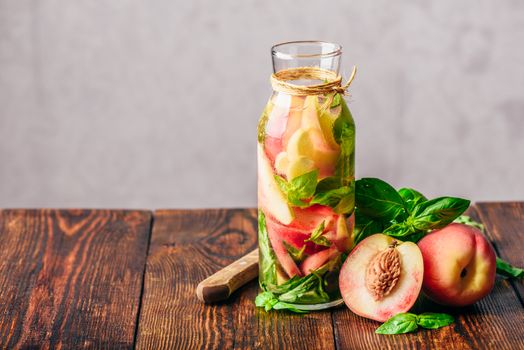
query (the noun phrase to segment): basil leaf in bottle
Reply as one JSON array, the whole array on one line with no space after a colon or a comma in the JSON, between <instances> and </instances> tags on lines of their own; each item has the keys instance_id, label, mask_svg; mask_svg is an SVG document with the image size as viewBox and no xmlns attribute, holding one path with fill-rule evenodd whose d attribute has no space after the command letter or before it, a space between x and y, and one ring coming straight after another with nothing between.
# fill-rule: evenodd
<instances>
[{"instance_id":1,"label":"basil leaf in bottle","mask_svg":"<svg viewBox=\"0 0 524 350\"><path fill-rule=\"evenodd\" d=\"M265 140L266 132L266 127L270 113L271 113L272 107L273 105L270 100L267 104L261 116L257 127L258 141L261 144L263 144Z\"/></svg>"},{"instance_id":2,"label":"basil leaf in bottle","mask_svg":"<svg viewBox=\"0 0 524 350\"><path fill-rule=\"evenodd\" d=\"M330 108L334 108L340 105L341 103L341 99L342 99L340 94L339 93L335 93L334 95L331 103Z\"/></svg>"},{"instance_id":3,"label":"basil leaf in bottle","mask_svg":"<svg viewBox=\"0 0 524 350\"><path fill-rule=\"evenodd\" d=\"M303 260L305 253L305 251L306 245L303 245L301 249L298 249L292 245L287 243L286 241L282 241L283 244L287 251L294 261L298 262Z\"/></svg>"},{"instance_id":4,"label":"basil leaf in bottle","mask_svg":"<svg viewBox=\"0 0 524 350\"><path fill-rule=\"evenodd\" d=\"M307 313L307 311L298 309L294 305L284 302L280 301L275 297L273 293L269 292L263 292L256 296L255 303L256 307L263 307L266 312L272 310L272 309L277 310L288 310L297 313Z\"/></svg>"},{"instance_id":5,"label":"basil leaf in bottle","mask_svg":"<svg viewBox=\"0 0 524 350\"><path fill-rule=\"evenodd\" d=\"M276 259L270 245L266 224L265 216L263 211L259 210L258 217L258 229L259 251L259 273L265 277L259 280L264 281L264 285L261 285L262 290L266 290L271 289L277 282Z\"/></svg>"},{"instance_id":6,"label":"basil leaf in bottle","mask_svg":"<svg viewBox=\"0 0 524 350\"><path fill-rule=\"evenodd\" d=\"M334 209L337 214L351 214L354 209L354 182L352 182L347 186L342 185L342 181L340 177L328 177L321 180L317 185L314 196L310 203L311 204L318 204L328 206Z\"/></svg>"},{"instance_id":7,"label":"basil leaf in bottle","mask_svg":"<svg viewBox=\"0 0 524 350\"><path fill-rule=\"evenodd\" d=\"M324 281L321 275L314 272L295 281L292 288L286 292L278 296L279 301L294 303L305 303L303 304L311 303L311 304L328 302L330 299L329 295L323 290Z\"/></svg>"},{"instance_id":8,"label":"basil leaf in bottle","mask_svg":"<svg viewBox=\"0 0 524 350\"><path fill-rule=\"evenodd\" d=\"M348 186L350 182L354 180L354 170L355 130L355 126L352 115L343 98L340 98L341 111L339 116L335 121L333 127L333 135L335 140L340 146L340 154L338 162L337 162L335 174L342 179L342 185Z\"/></svg>"},{"instance_id":9,"label":"basil leaf in bottle","mask_svg":"<svg viewBox=\"0 0 524 350\"><path fill-rule=\"evenodd\" d=\"M314 244L329 247L331 246L331 243L327 238L323 236L323 232L325 228L325 222L323 221L311 234L309 238L304 241L305 242L313 242Z\"/></svg>"},{"instance_id":10,"label":"basil leaf in bottle","mask_svg":"<svg viewBox=\"0 0 524 350\"><path fill-rule=\"evenodd\" d=\"M313 195L317 186L318 172L316 169L312 171L301 175L294 178L290 181L287 181L279 175L275 175L275 179L282 192L287 196L289 203L296 206L301 207L306 207L310 205L304 201L314 196Z\"/></svg>"}]
</instances>

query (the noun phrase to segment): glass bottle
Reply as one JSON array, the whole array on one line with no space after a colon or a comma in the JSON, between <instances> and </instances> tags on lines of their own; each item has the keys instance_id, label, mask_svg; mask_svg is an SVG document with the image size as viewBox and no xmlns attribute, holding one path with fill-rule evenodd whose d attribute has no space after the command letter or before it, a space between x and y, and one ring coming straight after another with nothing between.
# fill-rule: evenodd
<instances>
[{"instance_id":1,"label":"glass bottle","mask_svg":"<svg viewBox=\"0 0 524 350\"><path fill-rule=\"evenodd\" d=\"M301 70L316 69L338 76L342 49L338 44L314 41L279 43L272 47L273 74L272 78L273 92L260 118L258 128L258 156L259 284L263 291L273 293L275 298L304 310L315 310L327 308L341 303L338 281L338 274L342 263L353 244L352 240L354 224L354 169L355 123L339 89L315 89L310 93L299 88L327 84L330 80L314 74L294 74ZM281 88L278 83L284 79L278 77L282 72L290 79L283 82L294 84L291 89Z\"/></svg>"}]
</instances>

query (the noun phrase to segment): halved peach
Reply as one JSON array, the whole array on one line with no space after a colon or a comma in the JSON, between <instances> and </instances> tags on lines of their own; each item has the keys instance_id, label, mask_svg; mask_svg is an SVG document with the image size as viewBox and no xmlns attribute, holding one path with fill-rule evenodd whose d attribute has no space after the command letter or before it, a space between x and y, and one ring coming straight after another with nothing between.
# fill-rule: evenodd
<instances>
[{"instance_id":1,"label":"halved peach","mask_svg":"<svg viewBox=\"0 0 524 350\"><path fill-rule=\"evenodd\" d=\"M403 242L382 234L375 234L365 239L354 248L346 260L340 272L339 283L341 294L347 306L355 313L364 317L383 322L398 313L407 312L414 304L421 290L424 272L422 255L417 245L411 242Z\"/></svg>"}]
</instances>

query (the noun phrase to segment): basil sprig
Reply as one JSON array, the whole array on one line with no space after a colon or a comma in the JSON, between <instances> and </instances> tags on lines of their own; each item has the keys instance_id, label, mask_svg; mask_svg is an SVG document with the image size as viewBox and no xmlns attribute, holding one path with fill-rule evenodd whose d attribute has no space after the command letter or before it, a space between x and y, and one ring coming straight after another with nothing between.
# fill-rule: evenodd
<instances>
[{"instance_id":1,"label":"basil sprig","mask_svg":"<svg viewBox=\"0 0 524 350\"><path fill-rule=\"evenodd\" d=\"M417 242L431 230L443 228L457 218L469 207L470 201L465 199L453 197L441 197L429 200L418 191L407 188L401 189L397 192L392 186L382 180L375 178L364 178L356 181L356 206L355 213L356 217L355 238L356 243L374 233L381 233L407 241Z\"/></svg>"},{"instance_id":2,"label":"basil sprig","mask_svg":"<svg viewBox=\"0 0 524 350\"><path fill-rule=\"evenodd\" d=\"M454 318L450 315L443 313L428 313L430 312L418 315L410 313L401 313L394 316L389 319L376 329L376 334L386 334L390 335L395 334L402 334L416 331L420 327L428 329L437 329L449 325L454 322Z\"/></svg>"},{"instance_id":3,"label":"basil sprig","mask_svg":"<svg viewBox=\"0 0 524 350\"><path fill-rule=\"evenodd\" d=\"M279 286L275 286L270 290L265 291L259 294L255 300L256 307L263 307L267 312L272 309L279 310L286 309L293 312L302 313L307 312L296 308L295 304L316 304L329 302L330 297L324 289L326 282L323 277L327 273L327 269L319 269L304 277L295 276Z\"/></svg>"}]
</instances>

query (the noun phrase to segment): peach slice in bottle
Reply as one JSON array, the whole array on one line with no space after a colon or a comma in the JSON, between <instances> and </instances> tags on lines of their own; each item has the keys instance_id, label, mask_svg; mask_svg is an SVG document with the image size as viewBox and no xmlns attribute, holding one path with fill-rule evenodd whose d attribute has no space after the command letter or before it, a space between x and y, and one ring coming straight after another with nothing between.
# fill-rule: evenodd
<instances>
[{"instance_id":1,"label":"peach slice in bottle","mask_svg":"<svg viewBox=\"0 0 524 350\"><path fill-rule=\"evenodd\" d=\"M411 242L401 242L383 234L375 234L365 239L354 248L344 263L340 272L339 283L341 294L347 306L355 313L364 317L383 322L398 313L406 312L413 306L421 290L424 270L422 254L416 244Z\"/></svg>"},{"instance_id":2,"label":"peach slice in bottle","mask_svg":"<svg viewBox=\"0 0 524 350\"><path fill-rule=\"evenodd\" d=\"M279 221L284 224L288 224L292 222L294 218L293 212L287 201L287 197L283 194L275 180L273 169L269 160L266 155L264 150L260 144L258 144L258 197L258 201L261 208L264 212L268 213Z\"/></svg>"},{"instance_id":3,"label":"peach slice in bottle","mask_svg":"<svg viewBox=\"0 0 524 350\"><path fill-rule=\"evenodd\" d=\"M291 137L301 126L302 119L302 115L304 107L305 98L302 96L292 96L284 94L278 94L275 103L280 106L286 106L288 111L286 127L282 135L282 146L287 147L288 142Z\"/></svg>"},{"instance_id":4,"label":"peach slice in bottle","mask_svg":"<svg viewBox=\"0 0 524 350\"><path fill-rule=\"evenodd\" d=\"M311 159L319 169L321 176L327 176L332 175L335 166L339 156L339 151L330 148L324 139L323 133L320 129L310 128L308 129L300 129L296 131L290 139L287 148L287 152L290 159L296 159L302 156Z\"/></svg>"},{"instance_id":5,"label":"peach slice in bottle","mask_svg":"<svg viewBox=\"0 0 524 350\"><path fill-rule=\"evenodd\" d=\"M335 246L328 248L309 256L304 260L300 266L301 271L305 275L307 275L323 266L324 265L341 254Z\"/></svg>"},{"instance_id":6,"label":"peach slice in bottle","mask_svg":"<svg viewBox=\"0 0 524 350\"><path fill-rule=\"evenodd\" d=\"M316 204L309 207L301 209L302 208L294 208L294 220L289 224L289 228L290 227L306 231L310 233L316 228L324 221L325 229L326 231L330 229L333 225L338 216L330 207L329 207Z\"/></svg>"},{"instance_id":7,"label":"peach slice in bottle","mask_svg":"<svg viewBox=\"0 0 524 350\"><path fill-rule=\"evenodd\" d=\"M303 230L283 225L279 223L275 220L268 216L266 219L266 223L268 230L275 234L282 241L300 251L305 245L304 253L308 255L314 254L326 247L316 245L312 242L305 242L309 237L310 239L311 231Z\"/></svg>"},{"instance_id":8,"label":"peach slice in bottle","mask_svg":"<svg viewBox=\"0 0 524 350\"><path fill-rule=\"evenodd\" d=\"M282 237L280 237L279 232L276 230L274 225L267 224L267 229L270 242L274 252L280 265L287 275L291 278L297 275L302 277L302 272L298 267L293 259L288 252L283 242ZM266 222L269 223L269 220Z\"/></svg>"},{"instance_id":9,"label":"peach slice in bottle","mask_svg":"<svg viewBox=\"0 0 524 350\"><path fill-rule=\"evenodd\" d=\"M354 217L352 216L348 219L343 215L339 215L336 221L335 230L329 231L323 235L331 242L335 245L340 252L349 252L353 244L352 238L348 229L347 221L352 221ZM352 222L351 225L352 228Z\"/></svg>"}]
</instances>

